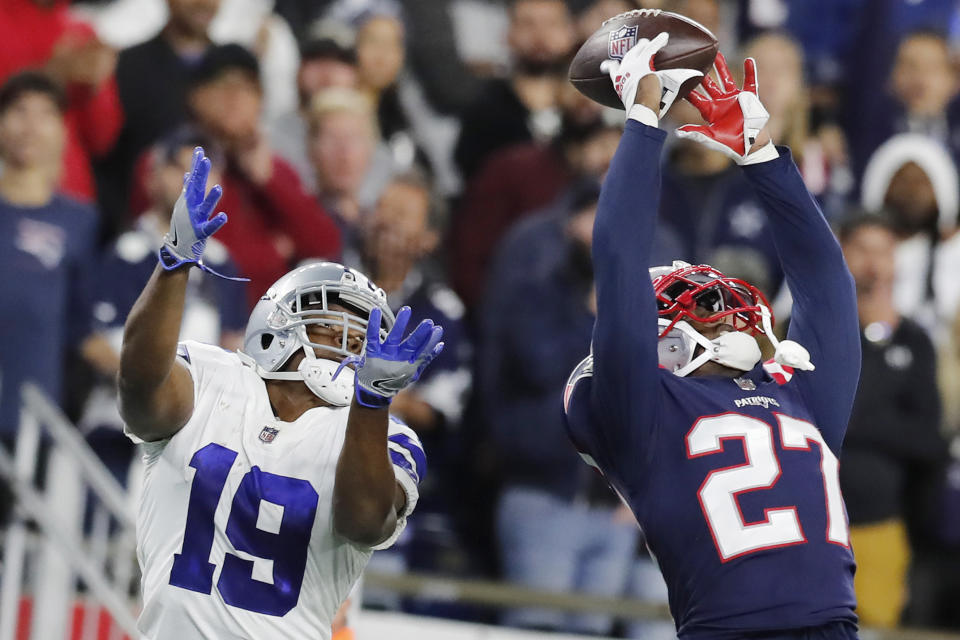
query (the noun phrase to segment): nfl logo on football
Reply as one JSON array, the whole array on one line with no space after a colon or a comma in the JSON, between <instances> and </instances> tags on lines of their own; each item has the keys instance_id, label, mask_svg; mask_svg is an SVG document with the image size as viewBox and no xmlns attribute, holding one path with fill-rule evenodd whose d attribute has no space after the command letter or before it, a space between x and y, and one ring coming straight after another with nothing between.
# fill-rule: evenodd
<instances>
[{"instance_id":1,"label":"nfl logo on football","mask_svg":"<svg viewBox=\"0 0 960 640\"><path fill-rule=\"evenodd\" d=\"M259 435L259 439L263 442L268 444L274 441L275 438L279 431L279 429L266 426L265 425Z\"/></svg>"},{"instance_id":2,"label":"nfl logo on football","mask_svg":"<svg viewBox=\"0 0 960 640\"><path fill-rule=\"evenodd\" d=\"M623 26L609 34L608 51L608 57L612 59L621 60L626 53L636 44L637 26Z\"/></svg>"}]
</instances>

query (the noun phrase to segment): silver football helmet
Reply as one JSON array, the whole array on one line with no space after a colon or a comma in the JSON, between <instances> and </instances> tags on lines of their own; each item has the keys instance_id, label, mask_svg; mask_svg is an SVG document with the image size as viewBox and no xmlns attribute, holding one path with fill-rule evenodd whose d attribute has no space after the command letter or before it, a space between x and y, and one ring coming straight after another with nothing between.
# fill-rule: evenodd
<instances>
[{"instance_id":1,"label":"silver football helmet","mask_svg":"<svg viewBox=\"0 0 960 640\"><path fill-rule=\"evenodd\" d=\"M359 271L332 262L317 262L296 268L276 281L258 302L251 313L245 333L243 349L239 353L244 362L265 379L302 380L318 397L335 406L349 406L354 392L354 371L348 367L340 367L340 361L354 353L349 348L350 330L358 331L365 336L370 311L377 306L382 312L381 340L393 326L395 317L387 303L386 294ZM307 325L322 325L341 332L341 343L336 347L309 341L307 331ZM278 371L299 348L306 356L296 371ZM332 305L341 306L345 311L331 309Z\"/></svg>"}]
</instances>

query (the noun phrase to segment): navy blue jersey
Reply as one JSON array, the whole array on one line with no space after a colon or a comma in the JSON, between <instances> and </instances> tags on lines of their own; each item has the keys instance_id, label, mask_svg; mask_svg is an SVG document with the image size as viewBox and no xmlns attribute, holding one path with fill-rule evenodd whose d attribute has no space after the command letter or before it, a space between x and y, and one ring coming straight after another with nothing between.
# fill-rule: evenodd
<instances>
[{"instance_id":1,"label":"navy blue jersey","mask_svg":"<svg viewBox=\"0 0 960 640\"><path fill-rule=\"evenodd\" d=\"M667 582L671 609L681 638L734 638L747 631L800 629L835 624L849 637L855 637L854 563L848 540L846 514L839 488L837 461L859 378L860 348L854 288L839 247L784 147L777 159L743 169L766 211L783 271L795 299L789 337L809 349L816 371L796 373L774 364L758 367L740 377L679 377L658 366L655 297L646 271L660 190L660 153L665 132L629 120L601 194L593 241L598 303L592 353L572 374L565 397L568 432L585 459L598 468L635 513Z\"/></svg>"},{"instance_id":2,"label":"navy blue jersey","mask_svg":"<svg viewBox=\"0 0 960 640\"><path fill-rule=\"evenodd\" d=\"M40 206L19 206L0 199L0 378L0 435L9 436L15 433L19 423L20 389L23 382L32 381L58 402L61 398L64 355L90 333L89 295L94 272L98 218L95 208L57 193L47 204Z\"/></svg>"}]
</instances>

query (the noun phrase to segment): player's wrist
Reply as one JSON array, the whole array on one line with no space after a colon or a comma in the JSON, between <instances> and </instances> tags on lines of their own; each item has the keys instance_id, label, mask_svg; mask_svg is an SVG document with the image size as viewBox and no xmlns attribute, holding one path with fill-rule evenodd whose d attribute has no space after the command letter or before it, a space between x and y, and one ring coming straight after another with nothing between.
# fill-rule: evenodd
<instances>
[{"instance_id":1,"label":"player's wrist","mask_svg":"<svg viewBox=\"0 0 960 640\"><path fill-rule=\"evenodd\" d=\"M773 160L779 157L779 153L772 140L768 138L766 144L759 148L754 145L748 154L737 161L740 166L747 166L761 163Z\"/></svg>"},{"instance_id":2,"label":"player's wrist","mask_svg":"<svg viewBox=\"0 0 960 640\"><path fill-rule=\"evenodd\" d=\"M662 85L660 80L656 73L649 73L641 78L638 83L637 90L633 105L631 105L630 110L637 106L642 106L658 114L662 93Z\"/></svg>"},{"instance_id":3,"label":"player's wrist","mask_svg":"<svg viewBox=\"0 0 960 640\"><path fill-rule=\"evenodd\" d=\"M196 258L185 258L167 244L163 244L160 248L157 253L159 264L167 271L171 271L178 270L198 263Z\"/></svg>"},{"instance_id":4,"label":"player's wrist","mask_svg":"<svg viewBox=\"0 0 960 640\"><path fill-rule=\"evenodd\" d=\"M358 387L355 391L354 399L356 404L366 409L373 410L378 410L389 409L393 398L386 398L377 394L371 393Z\"/></svg>"},{"instance_id":5,"label":"player's wrist","mask_svg":"<svg viewBox=\"0 0 960 640\"><path fill-rule=\"evenodd\" d=\"M627 118L655 128L659 126L659 120L656 111L642 104L634 104L628 112Z\"/></svg>"},{"instance_id":6,"label":"player's wrist","mask_svg":"<svg viewBox=\"0 0 960 640\"><path fill-rule=\"evenodd\" d=\"M358 404L369 409L384 409L389 407L393 400L393 396L386 396L366 388L357 379L355 382L355 399Z\"/></svg>"},{"instance_id":7,"label":"player's wrist","mask_svg":"<svg viewBox=\"0 0 960 640\"><path fill-rule=\"evenodd\" d=\"M753 153L769 145L773 141L766 126L758 134L756 139L748 151L748 155Z\"/></svg>"}]
</instances>

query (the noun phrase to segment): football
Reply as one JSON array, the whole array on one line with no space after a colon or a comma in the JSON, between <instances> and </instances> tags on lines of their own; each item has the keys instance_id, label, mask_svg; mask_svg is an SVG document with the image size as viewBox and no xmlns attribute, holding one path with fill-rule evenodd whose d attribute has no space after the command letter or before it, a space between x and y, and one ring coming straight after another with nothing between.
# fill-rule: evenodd
<instances>
[{"instance_id":1,"label":"football","mask_svg":"<svg viewBox=\"0 0 960 640\"><path fill-rule=\"evenodd\" d=\"M600 27L580 48L572 61L569 71L570 82L582 93L593 100L609 107L623 109L623 105L616 93L608 75L600 70L601 63L608 59L622 59L624 54L641 38L651 39L665 30L669 35L669 42L655 55L654 64L657 69L686 68L696 69L706 74L711 68L719 48L718 40L710 31L695 21L678 14L654 9L641 9L623 13L607 20ZM699 84L699 78L693 78L682 85L678 99L683 97Z\"/></svg>"}]
</instances>

